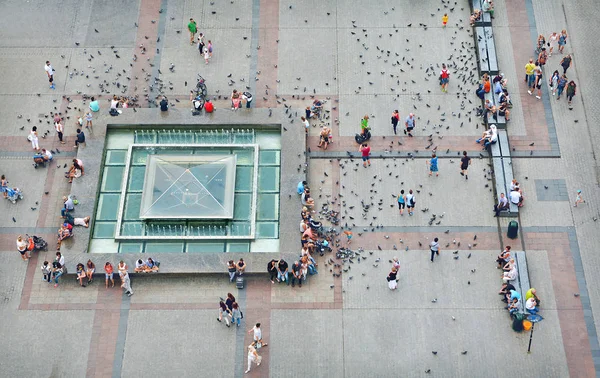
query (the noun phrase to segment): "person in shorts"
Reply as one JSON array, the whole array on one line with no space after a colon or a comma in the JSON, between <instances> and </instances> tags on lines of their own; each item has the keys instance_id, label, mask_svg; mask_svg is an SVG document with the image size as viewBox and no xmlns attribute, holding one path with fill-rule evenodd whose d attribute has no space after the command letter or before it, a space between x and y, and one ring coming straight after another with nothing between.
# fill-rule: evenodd
<instances>
[{"instance_id":1,"label":"person in shorts","mask_svg":"<svg viewBox=\"0 0 600 378\"><path fill-rule=\"evenodd\" d=\"M401 215L402 215L406 205L406 199L404 194L404 190L401 190L400 194L398 196L398 206L400 214Z\"/></svg>"},{"instance_id":2,"label":"person in shorts","mask_svg":"<svg viewBox=\"0 0 600 378\"><path fill-rule=\"evenodd\" d=\"M364 143L360 146L359 150L362 154L363 165L366 169L368 163L369 167L371 165L370 160L370 147L366 144L368 143Z\"/></svg>"},{"instance_id":3,"label":"person in shorts","mask_svg":"<svg viewBox=\"0 0 600 378\"><path fill-rule=\"evenodd\" d=\"M111 287L114 287L113 271L114 271L112 264L110 262L106 262L104 267L105 273L105 287L108 288L108 283L110 279L111 282Z\"/></svg>"},{"instance_id":4,"label":"person in shorts","mask_svg":"<svg viewBox=\"0 0 600 378\"><path fill-rule=\"evenodd\" d=\"M409 216L412 216L415 204L415 202L413 192L411 188L405 198L405 200L407 209L409 213Z\"/></svg>"},{"instance_id":5,"label":"person in shorts","mask_svg":"<svg viewBox=\"0 0 600 378\"><path fill-rule=\"evenodd\" d=\"M460 174L463 176L468 180L468 168L471 163L471 158L467 156L467 151L463 151L463 156L461 159L461 170Z\"/></svg>"},{"instance_id":6,"label":"person in shorts","mask_svg":"<svg viewBox=\"0 0 600 378\"><path fill-rule=\"evenodd\" d=\"M405 135L406 133L409 137L413 137L412 132L412 131L416 125L416 121L413 113L410 113L408 117L406 118L405 123L406 128L405 131Z\"/></svg>"}]
</instances>

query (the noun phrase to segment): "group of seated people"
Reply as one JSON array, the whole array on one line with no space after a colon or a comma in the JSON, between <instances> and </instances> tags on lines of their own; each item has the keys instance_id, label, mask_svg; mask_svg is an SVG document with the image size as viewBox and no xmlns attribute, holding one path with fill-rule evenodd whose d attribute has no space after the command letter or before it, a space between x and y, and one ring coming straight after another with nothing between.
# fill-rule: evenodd
<instances>
[{"instance_id":1,"label":"group of seated people","mask_svg":"<svg viewBox=\"0 0 600 378\"><path fill-rule=\"evenodd\" d=\"M498 74L491 81L488 74L484 73L480 83L476 91L476 95L484 101L485 95L493 90L494 95L498 96L498 105L494 105L489 99L485 100L482 116L487 120L488 113L491 113L493 118L497 120L498 115L504 117L506 121L510 121L510 108L513 106L507 89L507 80L502 73Z\"/></svg>"},{"instance_id":2,"label":"group of seated people","mask_svg":"<svg viewBox=\"0 0 600 378\"><path fill-rule=\"evenodd\" d=\"M502 296L502 301L508 305L505 307L509 312L512 315L520 311L522 301L525 301L525 310L530 314L535 315L539 311L540 301L535 288L530 288L526 293L523 300L521 294L512 283L518 278L518 272L515 259L511 254L511 246L507 246L498 257L496 261L498 265L497 268L503 270L502 277L503 283L498 294Z\"/></svg>"},{"instance_id":3,"label":"group of seated people","mask_svg":"<svg viewBox=\"0 0 600 378\"><path fill-rule=\"evenodd\" d=\"M233 260L228 260L228 266L227 266L230 279L230 283L234 281L236 277L236 274L240 276L242 276L247 266L243 258L239 258L241 259L236 263L235 264Z\"/></svg>"},{"instance_id":4,"label":"group of seated people","mask_svg":"<svg viewBox=\"0 0 600 378\"><path fill-rule=\"evenodd\" d=\"M34 163L34 168L36 168L40 165L45 167L45 163L53 160L53 154L49 151L44 148L42 148L40 152L36 153L33 157Z\"/></svg>"},{"instance_id":5,"label":"group of seated people","mask_svg":"<svg viewBox=\"0 0 600 378\"><path fill-rule=\"evenodd\" d=\"M500 212L504 211L508 211L510 207L509 201L515 205L519 207L523 207L524 198L523 193L517 180L513 179L510 185L510 191L508 199L504 193L500 193L500 197L498 199L498 203L494 207L495 217L499 216Z\"/></svg>"},{"instance_id":6,"label":"group of seated people","mask_svg":"<svg viewBox=\"0 0 600 378\"><path fill-rule=\"evenodd\" d=\"M128 108L129 106L129 98L122 96L121 97L114 95L112 99L111 98L111 103L110 108L112 109L116 109L119 107L124 108Z\"/></svg>"},{"instance_id":7,"label":"group of seated people","mask_svg":"<svg viewBox=\"0 0 600 378\"><path fill-rule=\"evenodd\" d=\"M158 272L160 263L158 261L154 261L150 256L146 261L139 259L136 261L136 265L134 269L134 272L139 273L145 273Z\"/></svg>"},{"instance_id":8,"label":"group of seated people","mask_svg":"<svg viewBox=\"0 0 600 378\"><path fill-rule=\"evenodd\" d=\"M494 17L494 5L492 0L484 0L482 4L482 9L474 9L473 13L470 16L470 24L472 27L475 23L475 22L480 20L482 15L482 13L489 13L491 18L493 19Z\"/></svg>"},{"instance_id":9,"label":"group of seated people","mask_svg":"<svg viewBox=\"0 0 600 378\"><path fill-rule=\"evenodd\" d=\"M63 196L63 207L61 210L61 218L63 219L59 228L57 238L57 250L60 250L61 245L62 241L73 236L73 226L81 226L89 229L90 216L82 217L73 217L70 213L74 211L76 202L70 195L68 196Z\"/></svg>"},{"instance_id":10,"label":"group of seated people","mask_svg":"<svg viewBox=\"0 0 600 378\"><path fill-rule=\"evenodd\" d=\"M311 105L306 107L305 112L305 118L307 119L316 118L320 118L323 107L323 102L317 99L315 99Z\"/></svg>"}]
</instances>

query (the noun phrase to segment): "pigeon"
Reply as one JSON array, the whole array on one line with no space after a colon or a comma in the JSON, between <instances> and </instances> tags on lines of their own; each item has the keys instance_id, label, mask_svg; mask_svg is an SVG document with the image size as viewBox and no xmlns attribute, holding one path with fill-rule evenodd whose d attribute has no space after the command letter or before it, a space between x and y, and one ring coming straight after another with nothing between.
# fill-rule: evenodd
<instances>
[{"instance_id":1,"label":"pigeon","mask_svg":"<svg viewBox=\"0 0 600 378\"><path fill-rule=\"evenodd\" d=\"M461 352L462 355L465 355L469 352L465 350L466 351Z\"/></svg>"},{"instance_id":2,"label":"pigeon","mask_svg":"<svg viewBox=\"0 0 600 378\"><path fill-rule=\"evenodd\" d=\"M12 217L13 222L17 223L16 222L16 221L15 217Z\"/></svg>"},{"instance_id":3,"label":"pigeon","mask_svg":"<svg viewBox=\"0 0 600 378\"><path fill-rule=\"evenodd\" d=\"M432 351L433 356L434 355L437 355L438 352L436 351Z\"/></svg>"}]
</instances>

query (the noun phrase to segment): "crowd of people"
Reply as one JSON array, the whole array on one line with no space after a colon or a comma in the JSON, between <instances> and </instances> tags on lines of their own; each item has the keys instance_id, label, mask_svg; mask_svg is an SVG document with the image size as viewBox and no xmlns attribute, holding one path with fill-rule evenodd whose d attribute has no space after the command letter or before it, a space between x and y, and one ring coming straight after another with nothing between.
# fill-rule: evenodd
<instances>
[{"instance_id":1,"label":"crowd of people","mask_svg":"<svg viewBox=\"0 0 600 378\"><path fill-rule=\"evenodd\" d=\"M538 296L535 288L531 288L525 293L525 297L523 300L522 295L513 284L518 277L518 271L515 259L512 254L510 246L506 246L497 258L497 268L503 270L501 277L503 282L498 294L502 296L502 301L506 303L505 309L507 309L511 317L519 312L522 307L523 301L525 302L525 311L529 314L535 315L539 312L539 308L541 301Z\"/></svg>"}]
</instances>

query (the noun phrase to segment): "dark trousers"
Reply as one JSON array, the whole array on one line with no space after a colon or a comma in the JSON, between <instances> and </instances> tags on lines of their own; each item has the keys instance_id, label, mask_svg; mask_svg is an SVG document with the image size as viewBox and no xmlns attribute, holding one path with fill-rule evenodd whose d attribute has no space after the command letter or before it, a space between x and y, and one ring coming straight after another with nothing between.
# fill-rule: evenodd
<instances>
[{"instance_id":1,"label":"dark trousers","mask_svg":"<svg viewBox=\"0 0 600 378\"><path fill-rule=\"evenodd\" d=\"M63 134L62 132L58 132L58 137L60 142L64 141L63 140Z\"/></svg>"},{"instance_id":2,"label":"dark trousers","mask_svg":"<svg viewBox=\"0 0 600 378\"><path fill-rule=\"evenodd\" d=\"M296 282L297 281L301 286L302 282L302 276L300 276L300 278L298 278L292 274L291 277L291 282L294 286Z\"/></svg>"},{"instance_id":3,"label":"dark trousers","mask_svg":"<svg viewBox=\"0 0 600 378\"><path fill-rule=\"evenodd\" d=\"M397 123L394 124L393 122L392 127L393 125L393 129L395 136L397 133Z\"/></svg>"},{"instance_id":4,"label":"dark trousers","mask_svg":"<svg viewBox=\"0 0 600 378\"><path fill-rule=\"evenodd\" d=\"M508 203L506 207L499 207L498 205L494 205L495 216L498 217L501 211L508 210L509 206Z\"/></svg>"},{"instance_id":5,"label":"dark trousers","mask_svg":"<svg viewBox=\"0 0 600 378\"><path fill-rule=\"evenodd\" d=\"M434 257L436 254L439 255L439 251L434 251L432 248L431 250L431 259L432 263L434 261Z\"/></svg>"},{"instance_id":6,"label":"dark trousers","mask_svg":"<svg viewBox=\"0 0 600 378\"><path fill-rule=\"evenodd\" d=\"M270 276L270 280L273 281L277 278L277 272L276 270L274 271L269 271Z\"/></svg>"}]
</instances>

